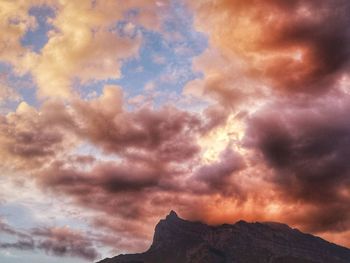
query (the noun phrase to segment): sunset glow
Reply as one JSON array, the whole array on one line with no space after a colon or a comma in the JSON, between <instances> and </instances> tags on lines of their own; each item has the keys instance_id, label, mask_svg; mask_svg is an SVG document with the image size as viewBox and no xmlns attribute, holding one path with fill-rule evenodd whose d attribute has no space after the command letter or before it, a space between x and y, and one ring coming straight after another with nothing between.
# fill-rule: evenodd
<instances>
[{"instance_id":1,"label":"sunset glow","mask_svg":"<svg viewBox=\"0 0 350 263\"><path fill-rule=\"evenodd\" d=\"M16 263L26 256L29 262L75 262L90 262L121 253L143 251L150 246L155 223L172 209L184 218L214 224L233 223L239 220L282 222L348 247L350 242L350 2L346 0L265 0L103 0L0 0L0 262Z\"/></svg>"}]
</instances>

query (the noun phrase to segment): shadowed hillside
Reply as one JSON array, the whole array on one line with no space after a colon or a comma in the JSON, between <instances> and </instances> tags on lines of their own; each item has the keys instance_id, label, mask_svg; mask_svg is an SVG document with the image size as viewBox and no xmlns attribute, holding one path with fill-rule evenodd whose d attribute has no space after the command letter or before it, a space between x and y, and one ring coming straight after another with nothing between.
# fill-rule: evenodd
<instances>
[{"instance_id":1,"label":"shadowed hillside","mask_svg":"<svg viewBox=\"0 0 350 263\"><path fill-rule=\"evenodd\" d=\"M146 252L138 254L120 255L113 258L104 259L99 263L228 263L232 262L243 263L336 263L350 263L350 250L346 248L328 242L318 237L309 234L305 234L296 229L293 229L286 225L278 223L249 223L241 221L231 225L227 224L216 226L209 226L205 224L197 222L192 222L179 218L175 212L171 211L169 215L158 223L156 227L152 245Z\"/></svg>"}]
</instances>

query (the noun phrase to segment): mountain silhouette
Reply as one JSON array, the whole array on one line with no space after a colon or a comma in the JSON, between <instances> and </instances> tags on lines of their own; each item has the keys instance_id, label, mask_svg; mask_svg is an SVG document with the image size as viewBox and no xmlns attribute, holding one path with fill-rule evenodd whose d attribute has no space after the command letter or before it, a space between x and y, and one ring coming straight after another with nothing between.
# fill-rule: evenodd
<instances>
[{"instance_id":1,"label":"mountain silhouette","mask_svg":"<svg viewBox=\"0 0 350 263\"><path fill-rule=\"evenodd\" d=\"M234 224L226 224L218 226L211 226L198 222L192 222L179 218L175 212L171 211L168 215L156 225L152 246L145 253L121 255L111 258L107 258L98 263L350 263L350 249L333 244L313 235L303 233L296 229L291 228L287 225L278 223L248 223L244 221L240 221Z\"/></svg>"}]
</instances>

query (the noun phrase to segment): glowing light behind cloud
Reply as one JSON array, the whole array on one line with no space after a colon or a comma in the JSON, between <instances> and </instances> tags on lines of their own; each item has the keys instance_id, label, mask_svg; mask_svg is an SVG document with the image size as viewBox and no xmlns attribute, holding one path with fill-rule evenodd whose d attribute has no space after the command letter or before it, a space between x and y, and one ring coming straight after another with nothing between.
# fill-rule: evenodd
<instances>
[{"instance_id":1,"label":"glowing light behind cloud","mask_svg":"<svg viewBox=\"0 0 350 263\"><path fill-rule=\"evenodd\" d=\"M350 168L348 163L350 130L348 123L349 107L349 4L346 0L326 1L295 1L269 0L262 3L256 0L190 1L123 1L123 6L117 1L17 1L0 3L0 106L0 157L1 161L0 228L12 243L0 239L0 260L9 263L13 255L28 255L37 262L49 262L45 254L76 260L90 260L123 252L147 249L154 224L172 208L187 218L215 224L244 220L281 221L349 246L350 215L348 210L350 199ZM67 253L60 253L57 244L64 239ZM16 214L29 218L26 223L14 219ZM41 251L36 257L33 251Z\"/></svg>"}]
</instances>

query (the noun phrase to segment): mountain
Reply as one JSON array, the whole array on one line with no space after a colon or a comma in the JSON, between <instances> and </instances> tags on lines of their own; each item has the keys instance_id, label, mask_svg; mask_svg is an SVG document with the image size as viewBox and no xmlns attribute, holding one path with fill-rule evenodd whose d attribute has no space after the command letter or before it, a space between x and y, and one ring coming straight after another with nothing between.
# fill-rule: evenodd
<instances>
[{"instance_id":1,"label":"mountain","mask_svg":"<svg viewBox=\"0 0 350 263\"><path fill-rule=\"evenodd\" d=\"M211 226L197 222L192 222L179 218L175 212L171 211L169 215L158 223L156 227L152 245L146 252L138 254L119 255L113 258L107 258L98 263L350 263L350 249L333 244L313 235L303 233L286 225L278 223L248 223L244 221L240 221L234 224L226 224L218 226Z\"/></svg>"}]
</instances>

